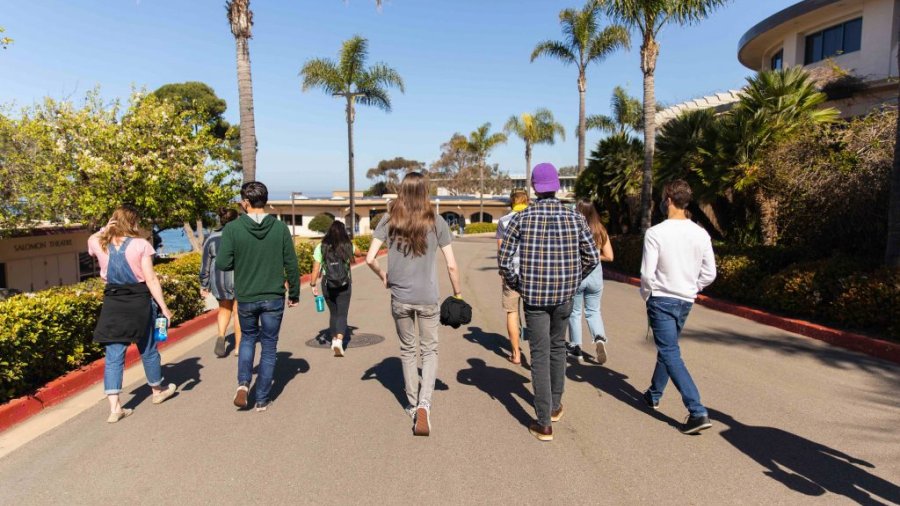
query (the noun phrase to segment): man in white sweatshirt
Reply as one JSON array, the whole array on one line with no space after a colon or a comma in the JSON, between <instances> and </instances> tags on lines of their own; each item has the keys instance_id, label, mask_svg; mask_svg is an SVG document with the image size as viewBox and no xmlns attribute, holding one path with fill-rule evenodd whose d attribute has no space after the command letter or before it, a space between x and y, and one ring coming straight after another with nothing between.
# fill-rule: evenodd
<instances>
[{"instance_id":1,"label":"man in white sweatshirt","mask_svg":"<svg viewBox=\"0 0 900 506\"><path fill-rule=\"evenodd\" d=\"M668 217L665 221L649 229L645 236L641 273L641 294L646 302L649 324L653 331L655 343L658 349L657 360L650 387L642 396L650 409L657 409L664 389L670 377L690 414L681 429L684 434L695 434L711 426L707 410L700 401L700 394L681 356L678 340L697 293L714 281L716 274L715 261L710 236L703 228L688 219L685 210L692 198L692 191L684 180L676 180L666 184L661 197L661 208Z\"/></svg>"}]
</instances>

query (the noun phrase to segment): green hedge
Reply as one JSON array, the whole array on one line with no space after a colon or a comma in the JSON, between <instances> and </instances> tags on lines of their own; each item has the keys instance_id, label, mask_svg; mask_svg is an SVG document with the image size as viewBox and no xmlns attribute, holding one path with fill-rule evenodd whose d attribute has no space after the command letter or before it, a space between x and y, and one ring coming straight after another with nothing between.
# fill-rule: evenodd
<instances>
[{"instance_id":1,"label":"green hedge","mask_svg":"<svg viewBox=\"0 0 900 506\"><path fill-rule=\"evenodd\" d=\"M497 228L497 223L486 223L479 222L475 223L472 223L465 226L465 234L476 234L483 233L496 232Z\"/></svg>"},{"instance_id":2,"label":"green hedge","mask_svg":"<svg viewBox=\"0 0 900 506\"><path fill-rule=\"evenodd\" d=\"M876 261L839 255L813 261L814 252L798 248L758 247L740 249L732 245L716 245L717 279L703 292L708 295L755 306L784 315L808 319L844 328L869 332L896 341L900 335L900 269L879 268ZM639 277L642 251L642 239L635 236L618 236L613 238L614 257L612 268Z\"/></svg>"},{"instance_id":3,"label":"green hedge","mask_svg":"<svg viewBox=\"0 0 900 506\"><path fill-rule=\"evenodd\" d=\"M92 342L92 335L102 302L103 282L97 278L73 285L53 288L35 293L18 295L0 302L0 403L27 393L63 374L102 356L102 348ZM191 254L157 267L167 304L173 313L173 325L198 316L204 307L199 295L199 254Z\"/></svg>"}]
</instances>

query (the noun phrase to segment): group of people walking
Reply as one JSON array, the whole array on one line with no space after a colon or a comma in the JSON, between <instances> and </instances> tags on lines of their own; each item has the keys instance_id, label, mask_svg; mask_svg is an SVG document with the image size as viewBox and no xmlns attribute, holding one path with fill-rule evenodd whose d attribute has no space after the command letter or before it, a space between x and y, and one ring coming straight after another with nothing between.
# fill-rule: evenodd
<instances>
[{"instance_id":1,"label":"group of people walking","mask_svg":"<svg viewBox=\"0 0 900 506\"><path fill-rule=\"evenodd\" d=\"M512 213L500 219L497 236L498 262L503 288L502 299L511 345L510 363L521 364L519 306L525 311L536 418L528 430L541 441L553 440L552 423L562 419L566 358L581 359L581 314L586 317L599 364L606 361L608 340L599 308L603 287L601 261L612 261L614 251L593 203L580 202L573 211L556 198L560 180L554 166L546 163L535 166L531 182L537 199L530 205L527 192L512 195ZM250 407L252 374L257 342L260 346L258 375L252 396L256 412L268 410L283 310L299 304L300 276L292 236L286 224L265 212L269 190L260 182L247 182L241 187L241 213L224 209L219 216L221 225L205 241L200 275L202 295L213 295L219 302L218 333L214 351L220 358L226 355L225 331L234 316L238 366L234 405L242 409ZM404 178L386 216L378 223L365 263L391 293L390 308L399 340L406 401L405 411L412 419L414 435L427 436L431 433L432 397L437 376L441 305L437 267L438 249L444 258L454 298L463 299L449 225L432 209L428 180L420 173L410 172ZM643 400L655 410L670 376L690 413L682 431L691 434L710 427L708 416L679 352L678 338L697 292L714 280L715 268L709 235L684 215L691 197L690 188L681 180L666 185L661 202L669 219L647 231L640 288L658 349L657 365ZM175 394L175 384L164 385L151 323L158 313L171 318L153 268L153 247L141 237L138 212L129 205L117 209L107 225L89 239L90 253L97 257L106 286L102 311L93 337L106 345L105 389L110 403L109 423L132 414L119 404L125 350L130 343L138 344L155 405ZM318 281L330 313L329 332L335 357L343 357L349 330L347 322L352 290L350 267L356 251L343 224L335 221L316 248L311 283L314 295L319 296ZM382 269L377 257L383 245L387 247L387 270Z\"/></svg>"}]
</instances>

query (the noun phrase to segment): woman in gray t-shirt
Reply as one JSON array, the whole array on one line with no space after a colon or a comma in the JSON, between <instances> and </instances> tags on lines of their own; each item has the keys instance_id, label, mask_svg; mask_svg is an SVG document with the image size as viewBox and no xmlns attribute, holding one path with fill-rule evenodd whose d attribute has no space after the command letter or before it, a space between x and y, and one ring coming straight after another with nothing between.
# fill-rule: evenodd
<instances>
[{"instance_id":1,"label":"woman in gray t-shirt","mask_svg":"<svg viewBox=\"0 0 900 506\"><path fill-rule=\"evenodd\" d=\"M400 341L401 357L408 405L405 409L414 420L414 434L424 436L430 435L430 414L431 398L435 383L438 360L439 293L435 263L436 252L439 248L444 255L454 295L462 298L457 266L451 244L452 238L447 223L433 211L429 198L429 186L426 177L415 171L405 176L400 186L397 199L392 203L389 214L382 219L375 232L367 257L367 264L391 292L391 309ZM377 260L377 253L385 242L388 248L388 271L382 271ZM417 347L422 353L422 380L420 389L417 365Z\"/></svg>"}]
</instances>

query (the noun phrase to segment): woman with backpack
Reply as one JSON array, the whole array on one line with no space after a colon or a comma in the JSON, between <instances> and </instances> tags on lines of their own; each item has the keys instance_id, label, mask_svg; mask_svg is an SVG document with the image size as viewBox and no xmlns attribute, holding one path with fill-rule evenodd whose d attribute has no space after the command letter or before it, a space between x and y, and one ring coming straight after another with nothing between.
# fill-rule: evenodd
<instances>
[{"instance_id":1,"label":"woman with backpack","mask_svg":"<svg viewBox=\"0 0 900 506\"><path fill-rule=\"evenodd\" d=\"M400 186L397 199L392 202L389 213L378 223L366 259L368 265L391 292L391 310L400 341L402 367L408 404L405 409L408 415L414 418L414 435L429 436L431 428L431 399L435 384L438 359L439 291L436 268L436 254L439 248L445 257L449 276L455 297L462 298L457 266L451 245L452 237L449 227L443 218L435 213L429 198L430 193L427 179L421 173L411 172L405 176ZM388 245L388 271L382 271L376 257L383 243ZM422 355L422 380L420 385L417 364L417 349Z\"/></svg>"},{"instance_id":2,"label":"woman with backpack","mask_svg":"<svg viewBox=\"0 0 900 506\"><path fill-rule=\"evenodd\" d=\"M105 227L88 239L88 253L98 259L101 277L106 283L101 311L93 335L93 341L105 346L104 388L111 409L106 422L115 423L131 414L132 410L123 408L119 398L122 389L126 350L134 342L140 352L146 377L152 392L152 404L159 404L175 394L176 388L174 384L163 385L160 355L153 335L154 321L160 314L171 321L172 315L165 302L161 286L153 266L155 251L140 228L140 215L134 206L124 205L117 208Z\"/></svg>"},{"instance_id":3,"label":"woman with backpack","mask_svg":"<svg viewBox=\"0 0 900 506\"><path fill-rule=\"evenodd\" d=\"M218 329L218 335L214 348L214 353L220 358L225 357L227 353L225 335L229 323L233 314L235 343L233 355L237 357L241 338L241 331L236 306L234 287L234 271L222 271L215 268L215 262L222 238L222 230L226 224L238 218L238 212L233 208L229 207L220 209L218 213L220 224L205 240L202 250L202 258L200 274L201 296L205 298L211 293L218 303L218 313L217 317Z\"/></svg>"},{"instance_id":4,"label":"woman with backpack","mask_svg":"<svg viewBox=\"0 0 900 506\"><path fill-rule=\"evenodd\" d=\"M596 268L584 279L577 290L573 300L573 307L569 319L569 343L567 343L567 355L580 362L583 358L581 347L582 341L582 327L581 318L584 313L596 352L596 360L598 364L604 364L607 360L607 338L601 312L601 300L603 289L603 274L602 265L598 264ZM592 233L593 238L600 253L601 262L613 262L613 249L607 232L593 203L589 201L581 200L576 205L576 210L583 215Z\"/></svg>"},{"instance_id":5,"label":"woman with backpack","mask_svg":"<svg viewBox=\"0 0 900 506\"><path fill-rule=\"evenodd\" d=\"M322 293L330 314L329 329L332 340L331 346L335 357L344 357L343 341L348 331L347 321L351 296L351 289L352 283L350 269L353 257L355 253L355 248L346 230L344 223L337 221L333 221L321 243L315 247L313 256L314 261L310 284L314 295L319 296L317 284L321 274L322 280Z\"/></svg>"}]
</instances>

